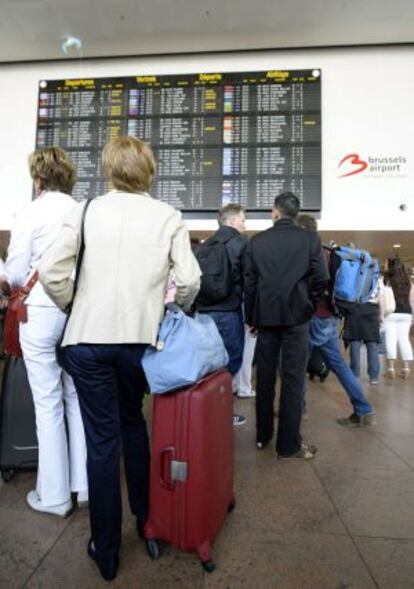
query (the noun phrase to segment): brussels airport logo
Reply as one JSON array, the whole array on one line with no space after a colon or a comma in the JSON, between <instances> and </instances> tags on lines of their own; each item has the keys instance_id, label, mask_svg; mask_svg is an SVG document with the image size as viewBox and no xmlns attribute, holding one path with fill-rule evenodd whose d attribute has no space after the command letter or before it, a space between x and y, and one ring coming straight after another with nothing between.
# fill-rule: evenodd
<instances>
[{"instance_id":1,"label":"brussels airport logo","mask_svg":"<svg viewBox=\"0 0 414 589\"><path fill-rule=\"evenodd\" d=\"M369 156L364 159L357 153L352 153L344 156L340 161L338 165L339 173L339 178L342 178L361 174L365 177L401 177L406 176L406 172L407 158L401 155L395 156Z\"/></svg>"}]
</instances>

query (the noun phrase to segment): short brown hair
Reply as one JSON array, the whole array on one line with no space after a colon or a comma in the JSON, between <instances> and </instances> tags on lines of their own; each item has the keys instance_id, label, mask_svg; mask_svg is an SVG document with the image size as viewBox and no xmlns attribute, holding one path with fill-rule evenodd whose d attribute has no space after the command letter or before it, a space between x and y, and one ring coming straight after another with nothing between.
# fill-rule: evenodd
<instances>
[{"instance_id":1,"label":"short brown hair","mask_svg":"<svg viewBox=\"0 0 414 589\"><path fill-rule=\"evenodd\" d=\"M297 225L305 229L316 232L318 231L318 228L316 219L312 215L306 214L302 213L304 214L299 214L296 220Z\"/></svg>"},{"instance_id":2,"label":"short brown hair","mask_svg":"<svg viewBox=\"0 0 414 589\"><path fill-rule=\"evenodd\" d=\"M232 203L225 206L219 210L218 218L218 222L220 226L226 225L230 219L237 216L244 211L244 207L238 204Z\"/></svg>"},{"instance_id":3,"label":"short brown hair","mask_svg":"<svg viewBox=\"0 0 414 589\"><path fill-rule=\"evenodd\" d=\"M108 142L104 148L102 156L103 171L116 189L128 192L148 192L152 185L155 174L156 165L153 153L149 145L143 141L131 136L122 136Z\"/></svg>"},{"instance_id":4,"label":"short brown hair","mask_svg":"<svg viewBox=\"0 0 414 589\"><path fill-rule=\"evenodd\" d=\"M76 181L76 173L74 165L67 152L58 147L48 147L36 150L28 158L30 174L33 180L40 179L40 188L44 190L59 191L67 194L71 194Z\"/></svg>"}]
</instances>

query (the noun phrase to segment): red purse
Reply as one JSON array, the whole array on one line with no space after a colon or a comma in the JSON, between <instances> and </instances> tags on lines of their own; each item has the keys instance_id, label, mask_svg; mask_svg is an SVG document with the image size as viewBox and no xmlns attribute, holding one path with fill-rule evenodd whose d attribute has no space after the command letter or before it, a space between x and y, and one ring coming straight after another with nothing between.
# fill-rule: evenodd
<instances>
[{"instance_id":1,"label":"red purse","mask_svg":"<svg viewBox=\"0 0 414 589\"><path fill-rule=\"evenodd\" d=\"M24 287L13 289L12 290L5 316L4 323L3 345L5 354L21 358L23 356L19 339L19 324L27 322L27 307L25 301L38 279L38 272L36 271Z\"/></svg>"}]
</instances>

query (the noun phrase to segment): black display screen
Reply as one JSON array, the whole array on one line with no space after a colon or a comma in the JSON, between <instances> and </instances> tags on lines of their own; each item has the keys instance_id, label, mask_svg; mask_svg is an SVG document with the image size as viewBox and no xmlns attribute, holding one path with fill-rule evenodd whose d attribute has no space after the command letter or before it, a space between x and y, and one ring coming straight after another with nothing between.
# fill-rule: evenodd
<instances>
[{"instance_id":1,"label":"black display screen","mask_svg":"<svg viewBox=\"0 0 414 589\"><path fill-rule=\"evenodd\" d=\"M249 211L268 211L276 195L289 189L299 196L304 210L321 211L321 71L315 69L300 71L276 70L272 71L159 76L152 75L118 78L74 79L40 82L36 142L37 147L60 146L69 152L76 166L78 179L73 196L80 200L105 193L110 187L102 173L100 159L103 146L111 138L129 134L148 141L152 147L157 161L157 174L152 195L184 211L214 211L231 202L242 204Z\"/></svg>"}]
</instances>

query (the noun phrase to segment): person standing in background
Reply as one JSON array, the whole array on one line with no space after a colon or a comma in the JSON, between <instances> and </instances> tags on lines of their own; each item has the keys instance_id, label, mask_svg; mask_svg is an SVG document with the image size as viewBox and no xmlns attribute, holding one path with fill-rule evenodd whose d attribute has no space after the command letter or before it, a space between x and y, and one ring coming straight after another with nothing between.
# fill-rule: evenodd
<instances>
[{"instance_id":1,"label":"person standing in background","mask_svg":"<svg viewBox=\"0 0 414 589\"><path fill-rule=\"evenodd\" d=\"M65 517L72 509L71 491L77 493L78 505L88 505L88 487L86 469L86 445L78 398L72 378L58 365L56 357L56 345L64 328L66 317L47 294L38 280L26 300L28 311L28 322L20 324L20 341L34 402L39 450L39 459L36 488L28 493L27 502L32 509ZM75 183L76 177L74 166L67 153L58 147L50 147L35 151L29 158L29 166L36 193L36 199L29 204L17 220L12 230L4 272L9 287L23 287L34 273L43 254L49 249L60 232L64 217L79 206L70 196Z\"/></svg>"},{"instance_id":2,"label":"person standing in background","mask_svg":"<svg viewBox=\"0 0 414 589\"><path fill-rule=\"evenodd\" d=\"M310 323L310 342L312 349L317 349L320 353L327 366L334 373L347 395L352 405L353 413L348 417L341 417L336 420L339 425L347 427L370 426L375 424L375 415L372 407L366 397L360 382L351 369L342 355L340 347L340 340L338 332L338 318L333 303L332 293L337 269L332 259L332 252L324 248L323 252L326 260L326 264L330 271L330 278L328 287L318 303ZM298 225L312 232L317 232L317 222L313 216L301 213L298 217Z\"/></svg>"},{"instance_id":3,"label":"person standing in background","mask_svg":"<svg viewBox=\"0 0 414 589\"><path fill-rule=\"evenodd\" d=\"M198 248L197 257L203 274L200 292L196 300L196 307L198 312L207 314L215 321L229 356L228 370L233 377L237 374L242 364L244 345L244 322L242 309L243 297L243 279L244 257L248 241L243 235L245 228L245 215L243 207L237 204L230 204L219 210L218 221L219 227L218 231ZM211 270L211 276L219 281L221 277L228 273L228 287L223 297L215 298L211 292L207 292L204 280ZM217 242L223 243L225 250L225 259L221 261L226 267L229 263L229 269L212 267L220 257L211 249L217 247ZM236 414L233 417L233 425L243 425L246 421L243 416Z\"/></svg>"},{"instance_id":4,"label":"person standing in background","mask_svg":"<svg viewBox=\"0 0 414 589\"><path fill-rule=\"evenodd\" d=\"M281 387L276 452L280 458L293 458L312 459L317 451L316 446L303 444L300 431L305 374L309 348L309 321L314 311L315 305L324 292L329 280L321 249L321 243L317 234L298 227L295 223L300 207L300 200L289 191L276 197L272 211L273 227L253 237L247 246L245 270L245 298L246 322L254 332L257 328L258 336L256 353L257 359L256 414L257 436L257 448L263 448L268 445L273 435L274 421L274 405L276 374L281 357Z\"/></svg>"},{"instance_id":5,"label":"person standing in background","mask_svg":"<svg viewBox=\"0 0 414 589\"><path fill-rule=\"evenodd\" d=\"M73 304L63 342L66 364L75 382L79 395L88 451L88 471L91 536L87 550L105 580L114 579L118 570L122 528L122 514L120 458L123 452L130 508L136 520L137 533L142 538L149 507L149 442L142 406L146 383L140 362L148 345L155 345L160 323L164 314L164 305L169 273L174 272L175 302L186 310L190 307L199 289L200 269L191 250L189 235L180 213L169 205L151 197L149 191L154 180L156 165L151 148L144 142L130 136L113 139L105 146L102 156L103 170L114 189L92 201L86 212L84 228L84 255L79 276L79 286L74 301L72 275L77 259L82 223L82 207L76 210L66 218L58 237L39 265L39 277L47 292L62 310Z\"/></svg>"},{"instance_id":6,"label":"person standing in background","mask_svg":"<svg viewBox=\"0 0 414 589\"><path fill-rule=\"evenodd\" d=\"M377 385L379 381L380 364L379 359L380 325L380 314L378 298L379 284L368 303L351 303L347 305L344 321L344 331L343 338L346 345L349 345L350 355L350 363L351 369L356 377L360 378L360 360L362 344L365 344L367 352L367 368L370 385ZM345 309L345 303L341 304Z\"/></svg>"},{"instance_id":7,"label":"person standing in background","mask_svg":"<svg viewBox=\"0 0 414 589\"><path fill-rule=\"evenodd\" d=\"M395 362L397 358L397 347L399 351L403 364L403 366L399 374L404 380L410 375L411 369L411 363L413 359L413 352L409 334L413 318L414 300L414 290L409 276L402 262L399 258L395 257L388 259L385 270L384 279L384 284L392 288L396 304L395 311L389 314L385 317L383 322L385 334L387 363L386 377L391 379L395 378Z\"/></svg>"}]
</instances>

